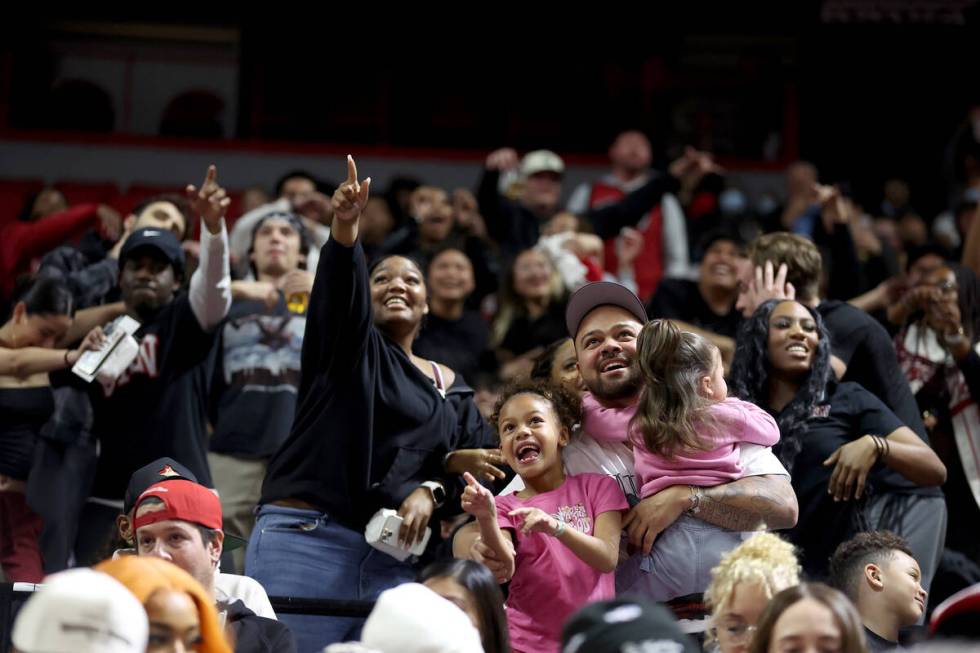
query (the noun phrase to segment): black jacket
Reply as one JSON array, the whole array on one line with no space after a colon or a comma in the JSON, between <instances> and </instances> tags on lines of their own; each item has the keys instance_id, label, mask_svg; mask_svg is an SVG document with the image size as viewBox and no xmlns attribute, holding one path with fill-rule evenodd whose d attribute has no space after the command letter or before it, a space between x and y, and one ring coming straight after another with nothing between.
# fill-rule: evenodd
<instances>
[{"instance_id":1,"label":"black jacket","mask_svg":"<svg viewBox=\"0 0 980 653\"><path fill-rule=\"evenodd\" d=\"M459 506L453 495L459 486L456 478L447 477L442 467L445 455L454 449L490 446L496 439L472 402L472 392L458 375L443 399L429 378L418 369L401 348L374 327L365 255L359 242L349 248L332 239L323 246L310 301L303 344L301 377L295 418L289 437L269 463L260 503L296 498L310 503L350 529L361 531L379 507L397 509L405 498L427 480L441 480L449 495L446 505Z\"/></svg>"},{"instance_id":2,"label":"black jacket","mask_svg":"<svg viewBox=\"0 0 980 653\"><path fill-rule=\"evenodd\" d=\"M223 606L227 614L226 619L231 626L235 637L234 653L296 653L296 645L291 631L282 623L276 620L258 616L248 608L239 599Z\"/></svg>"},{"instance_id":3,"label":"black jacket","mask_svg":"<svg viewBox=\"0 0 980 653\"><path fill-rule=\"evenodd\" d=\"M520 202L500 195L498 191L499 171L486 169L482 175L477 194L481 214L485 221L488 233L498 244L505 259L510 260L522 251L535 246L539 240L541 227L546 218L539 217ZM615 238L625 226L633 227L655 206L660 202L664 194L676 192L680 182L670 175L653 174L648 182L633 191L620 200L589 209L583 216L590 223L595 234L604 239Z\"/></svg>"}]
</instances>

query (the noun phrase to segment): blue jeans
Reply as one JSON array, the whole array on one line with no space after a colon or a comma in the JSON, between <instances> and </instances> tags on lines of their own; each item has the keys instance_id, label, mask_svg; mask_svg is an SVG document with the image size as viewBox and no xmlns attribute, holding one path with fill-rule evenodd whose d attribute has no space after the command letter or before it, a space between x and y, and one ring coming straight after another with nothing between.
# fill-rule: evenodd
<instances>
[{"instance_id":1,"label":"blue jeans","mask_svg":"<svg viewBox=\"0 0 980 653\"><path fill-rule=\"evenodd\" d=\"M408 562L402 562L370 547L362 534L337 523L326 514L314 511L263 504L258 510L256 525L249 542L246 559L246 574L261 583L270 596L288 596L306 598L327 598L353 600L375 600L382 591L415 579L416 572ZM364 619L284 614L278 618L292 630L296 640L298 653L318 653L328 644L359 639Z\"/></svg>"}]
</instances>

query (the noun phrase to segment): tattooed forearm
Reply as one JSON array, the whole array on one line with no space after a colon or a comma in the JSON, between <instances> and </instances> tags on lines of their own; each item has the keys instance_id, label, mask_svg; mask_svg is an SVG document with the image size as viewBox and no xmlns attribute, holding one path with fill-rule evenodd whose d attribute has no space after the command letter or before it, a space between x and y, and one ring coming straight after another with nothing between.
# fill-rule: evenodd
<instances>
[{"instance_id":1,"label":"tattooed forearm","mask_svg":"<svg viewBox=\"0 0 980 653\"><path fill-rule=\"evenodd\" d=\"M796 524L798 509L796 497L788 478L784 476L749 476L727 484L704 489L697 517L704 521L730 530L745 531L764 529L776 530L790 528Z\"/></svg>"}]
</instances>

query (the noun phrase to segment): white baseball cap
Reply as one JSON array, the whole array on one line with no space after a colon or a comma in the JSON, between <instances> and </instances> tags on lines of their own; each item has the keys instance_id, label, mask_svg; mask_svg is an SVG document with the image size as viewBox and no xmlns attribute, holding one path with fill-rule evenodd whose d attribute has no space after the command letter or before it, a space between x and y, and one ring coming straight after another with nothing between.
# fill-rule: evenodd
<instances>
[{"instance_id":1,"label":"white baseball cap","mask_svg":"<svg viewBox=\"0 0 980 653\"><path fill-rule=\"evenodd\" d=\"M483 653L480 635L469 618L460 608L423 585L416 583L407 583L381 593L363 628L361 643L382 653Z\"/></svg>"},{"instance_id":2,"label":"white baseball cap","mask_svg":"<svg viewBox=\"0 0 980 653\"><path fill-rule=\"evenodd\" d=\"M538 150L527 153L522 160L520 169L523 177L528 177L534 174L542 172L553 172L559 174L563 174L565 170L565 165L560 156L549 150Z\"/></svg>"},{"instance_id":3,"label":"white baseball cap","mask_svg":"<svg viewBox=\"0 0 980 653\"><path fill-rule=\"evenodd\" d=\"M144 653L147 645L148 623L144 608L132 593L118 581L104 573L81 567L49 576L32 597L24 604L14 623L12 641L17 650L23 653Z\"/></svg>"}]
</instances>

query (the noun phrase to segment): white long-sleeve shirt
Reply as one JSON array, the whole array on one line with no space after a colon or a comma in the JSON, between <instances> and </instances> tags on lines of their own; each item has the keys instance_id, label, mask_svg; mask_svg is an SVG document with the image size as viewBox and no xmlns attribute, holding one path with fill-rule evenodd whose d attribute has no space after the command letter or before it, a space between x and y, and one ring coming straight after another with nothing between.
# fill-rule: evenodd
<instances>
[{"instance_id":1,"label":"white long-sleeve shirt","mask_svg":"<svg viewBox=\"0 0 980 653\"><path fill-rule=\"evenodd\" d=\"M191 278L189 290L189 300L192 311L203 330L213 330L227 315L232 302L229 254L229 239L223 218L219 234L212 234L202 222L201 228L199 264Z\"/></svg>"}]
</instances>

